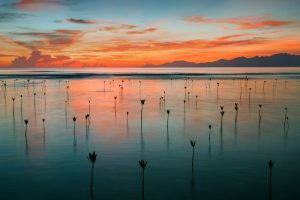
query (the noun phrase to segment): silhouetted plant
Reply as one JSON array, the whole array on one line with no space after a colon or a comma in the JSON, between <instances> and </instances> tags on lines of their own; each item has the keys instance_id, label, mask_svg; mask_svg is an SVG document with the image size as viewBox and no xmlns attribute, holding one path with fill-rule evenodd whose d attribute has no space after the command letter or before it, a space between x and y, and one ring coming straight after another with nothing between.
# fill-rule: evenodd
<instances>
[{"instance_id":1,"label":"silhouetted plant","mask_svg":"<svg viewBox=\"0 0 300 200\"><path fill-rule=\"evenodd\" d=\"M285 120L287 116L287 107L284 108L285 112Z\"/></svg>"},{"instance_id":2,"label":"silhouetted plant","mask_svg":"<svg viewBox=\"0 0 300 200\"><path fill-rule=\"evenodd\" d=\"M284 126L284 132L287 133L289 128L289 117L287 117L289 116L285 117Z\"/></svg>"},{"instance_id":3,"label":"silhouetted plant","mask_svg":"<svg viewBox=\"0 0 300 200\"><path fill-rule=\"evenodd\" d=\"M45 118L42 118L43 126L43 143L45 146Z\"/></svg>"},{"instance_id":4,"label":"silhouetted plant","mask_svg":"<svg viewBox=\"0 0 300 200\"><path fill-rule=\"evenodd\" d=\"M190 143L192 147L192 168L194 165L194 150L196 142L197 141L193 140L195 141L191 140Z\"/></svg>"},{"instance_id":5,"label":"silhouetted plant","mask_svg":"<svg viewBox=\"0 0 300 200\"><path fill-rule=\"evenodd\" d=\"M35 105L35 104L36 100L35 102L36 93L34 93L34 107Z\"/></svg>"},{"instance_id":6,"label":"silhouetted plant","mask_svg":"<svg viewBox=\"0 0 300 200\"><path fill-rule=\"evenodd\" d=\"M89 101L89 113L88 113L90 116L90 109L91 111L90 107L90 103L91 101L89 99L88 103Z\"/></svg>"},{"instance_id":7,"label":"silhouetted plant","mask_svg":"<svg viewBox=\"0 0 300 200\"><path fill-rule=\"evenodd\" d=\"M186 98L186 91L187 87L186 86L184 87L185 93L185 100Z\"/></svg>"},{"instance_id":8,"label":"silhouetted plant","mask_svg":"<svg viewBox=\"0 0 300 200\"><path fill-rule=\"evenodd\" d=\"M169 119L170 111L168 108L166 112L167 112L167 131L168 129Z\"/></svg>"},{"instance_id":9,"label":"silhouetted plant","mask_svg":"<svg viewBox=\"0 0 300 200\"><path fill-rule=\"evenodd\" d=\"M274 162L271 160L268 161L269 173L269 200L273 199L272 198L272 169L274 165Z\"/></svg>"},{"instance_id":10,"label":"silhouetted plant","mask_svg":"<svg viewBox=\"0 0 300 200\"><path fill-rule=\"evenodd\" d=\"M64 103L65 109L65 118L66 126L67 128L68 120L68 115L67 104L67 100L65 100L65 105Z\"/></svg>"},{"instance_id":11,"label":"silhouetted plant","mask_svg":"<svg viewBox=\"0 0 300 200\"><path fill-rule=\"evenodd\" d=\"M162 99L164 97L160 97L159 100L159 106L161 110L163 108Z\"/></svg>"},{"instance_id":12,"label":"silhouetted plant","mask_svg":"<svg viewBox=\"0 0 300 200\"><path fill-rule=\"evenodd\" d=\"M139 160L139 164L142 169L142 200L144 200L145 199L144 194L144 175L145 169L147 165L147 161L141 160Z\"/></svg>"},{"instance_id":13,"label":"silhouetted plant","mask_svg":"<svg viewBox=\"0 0 300 200\"><path fill-rule=\"evenodd\" d=\"M115 109L116 111L116 104L117 96L114 96Z\"/></svg>"},{"instance_id":14,"label":"silhouetted plant","mask_svg":"<svg viewBox=\"0 0 300 200\"><path fill-rule=\"evenodd\" d=\"M106 91L106 81L104 81L103 89L105 93Z\"/></svg>"},{"instance_id":15,"label":"silhouetted plant","mask_svg":"<svg viewBox=\"0 0 300 200\"><path fill-rule=\"evenodd\" d=\"M197 108L198 97L196 94L195 98L196 96L196 106Z\"/></svg>"},{"instance_id":16,"label":"silhouetted plant","mask_svg":"<svg viewBox=\"0 0 300 200\"><path fill-rule=\"evenodd\" d=\"M13 104L13 116L14 116L15 104L14 106L15 102L15 98L14 97L12 98Z\"/></svg>"},{"instance_id":17,"label":"silhouetted plant","mask_svg":"<svg viewBox=\"0 0 300 200\"><path fill-rule=\"evenodd\" d=\"M218 99L218 94L219 84L221 83L217 82L217 97Z\"/></svg>"},{"instance_id":18,"label":"silhouetted plant","mask_svg":"<svg viewBox=\"0 0 300 200\"><path fill-rule=\"evenodd\" d=\"M42 118L43 126L44 130L45 130L45 126L44 121L45 123L45 118Z\"/></svg>"},{"instance_id":19,"label":"silhouetted plant","mask_svg":"<svg viewBox=\"0 0 300 200\"><path fill-rule=\"evenodd\" d=\"M29 121L26 119L24 120L25 126L25 137L27 137L27 126Z\"/></svg>"},{"instance_id":20,"label":"silhouetted plant","mask_svg":"<svg viewBox=\"0 0 300 200\"><path fill-rule=\"evenodd\" d=\"M24 120L25 124L25 146L26 156L28 153L28 146L27 133L27 128L28 120L26 119Z\"/></svg>"},{"instance_id":21,"label":"silhouetted plant","mask_svg":"<svg viewBox=\"0 0 300 200\"><path fill-rule=\"evenodd\" d=\"M211 149L211 145L210 144L211 144L210 140L211 142L211 130L212 126L210 125L208 126L209 128L209 153Z\"/></svg>"},{"instance_id":22,"label":"silhouetted plant","mask_svg":"<svg viewBox=\"0 0 300 200\"><path fill-rule=\"evenodd\" d=\"M74 129L73 127L74 133L74 139L75 137L75 127L76 121L76 117L74 115L73 120L73 125Z\"/></svg>"},{"instance_id":23,"label":"silhouetted plant","mask_svg":"<svg viewBox=\"0 0 300 200\"><path fill-rule=\"evenodd\" d=\"M263 81L263 94L265 91L265 87L266 81Z\"/></svg>"},{"instance_id":24,"label":"silhouetted plant","mask_svg":"<svg viewBox=\"0 0 300 200\"><path fill-rule=\"evenodd\" d=\"M96 161L97 155L94 151L93 153L89 153L87 158L90 162L92 164L91 177L90 188L91 196L91 200L93 200L93 180L94 166Z\"/></svg>"},{"instance_id":25,"label":"silhouetted plant","mask_svg":"<svg viewBox=\"0 0 300 200\"><path fill-rule=\"evenodd\" d=\"M141 126L142 128L143 116L143 108L145 101L145 99L142 99L140 100L141 104Z\"/></svg>"},{"instance_id":26,"label":"silhouetted plant","mask_svg":"<svg viewBox=\"0 0 300 200\"><path fill-rule=\"evenodd\" d=\"M259 119L261 119L261 110L262 106L263 105L259 104Z\"/></svg>"},{"instance_id":27,"label":"silhouetted plant","mask_svg":"<svg viewBox=\"0 0 300 200\"><path fill-rule=\"evenodd\" d=\"M236 110L235 119L235 126L237 122L238 111L239 107L238 109L238 103L235 103L235 112Z\"/></svg>"},{"instance_id":28,"label":"silhouetted plant","mask_svg":"<svg viewBox=\"0 0 300 200\"><path fill-rule=\"evenodd\" d=\"M223 123L223 117L225 112L224 111L222 105L221 108L221 112L220 110L221 118L221 131L222 129L223 125L222 127Z\"/></svg>"},{"instance_id":29,"label":"silhouetted plant","mask_svg":"<svg viewBox=\"0 0 300 200\"><path fill-rule=\"evenodd\" d=\"M20 102L21 106L20 104L21 111L21 115L22 115L22 111L23 99L23 95L21 93L20 98L21 99Z\"/></svg>"},{"instance_id":30,"label":"silhouetted plant","mask_svg":"<svg viewBox=\"0 0 300 200\"><path fill-rule=\"evenodd\" d=\"M251 88L249 88L249 103L250 105L251 93Z\"/></svg>"},{"instance_id":31,"label":"silhouetted plant","mask_svg":"<svg viewBox=\"0 0 300 200\"><path fill-rule=\"evenodd\" d=\"M235 109L237 113L238 111L238 103L235 103Z\"/></svg>"},{"instance_id":32,"label":"silhouetted plant","mask_svg":"<svg viewBox=\"0 0 300 200\"><path fill-rule=\"evenodd\" d=\"M86 123L86 137L88 134L88 124L89 116L91 115L87 114L85 115Z\"/></svg>"},{"instance_id":33,"label":"silhouetted plant","mask_svg":"<svg viewBox=\"0 0 300 200\"><path fill-rule=\"evenodd\" d=\"M69 103L69 85L65 88L67 88L67 100Z\"/></svg>"}]
</instances>

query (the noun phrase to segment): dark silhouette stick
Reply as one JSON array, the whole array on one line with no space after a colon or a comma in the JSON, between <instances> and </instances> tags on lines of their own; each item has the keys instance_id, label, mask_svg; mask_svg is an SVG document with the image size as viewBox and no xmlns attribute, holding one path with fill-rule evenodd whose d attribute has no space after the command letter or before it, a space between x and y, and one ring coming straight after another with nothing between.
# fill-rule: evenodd
<instances>
[{"instance_id":1,"label":"dark silhouette stick","mask_svg":"<svg viewBox=\"0 0 300 200\"><path fill-rule=\"evenodd\" d=\"M45 147L45 118L42 119L43 125L43 144Z\"/></svg>"},{"instance_id":2,"label":"dark silhouette stick","mask_svg":"<svg viewBox=\"0 0 300 200\"><path fill-rule=\"evenodd\" d=\"M13 104L13 116L14 118L15 110L15 98L14 97L12 98Z\"/></svg>"},{"instance_id":3,"label":"dark silhouette stick","mask_svg":"<svg viewBox=\"0 0 300 200\"><path fill-rule=\"evenodd\" d=\"M190 143L192 147L192 167L194 167L194 150L196 142L197 141L193 140L195 141L191 140Z\"/></svg>"},{"instance_id":4,"label":"dark silhouette stick","mask_svg":"<svg viewBox=\"0 0 300 200\"><path fill-rule=\"evenodd\" d=\"M271 160L268 161L269 173L270 173L269 176L269 200L273 199L272 198L272 169L274 165L274 162Z\"/></svg>"},{"instance_id":5,"label":"dark silhouette stick","mask_svg":"<svg viewBox=\"0 0 300 200\"><path fill-rule=\"evenodd\" d=\"M212 126L210 124L209 126L209 152L211 152L211 130Z\"/></svg>"},{"instance_id":6,"label":"dark silhouette stick","mask_svg":"<svg viewBox=\"0 0 300 200\"><path fill-rule=\"evenodd\" d=\"M167 132L168 130L169 124L169 120L170 110L168 108L166 112L167 112Z\"/></svg>"},{"instance_id":7,"label":"dark silhouette stick","mask_svg":"<svg viewBox=\"0 0 300 200\"><path fill-rule=\"evenodd\" d=\"M147 161L141 160L139 160L139 164L142 169L142 200L146 199L145 198L144 191L144 174L147 163Z\"/></svg>"},{"instance_id":8,"label":"dark silhouette stick","mask_svg":"<svg viewBox=\"0 0 300 200\"><path fill-rule=\"evenodd\" d=\"M141 104L141 128L142 130L143 120L143 108L145 101L145 99L142 99L140 100Z\"/></svg>"},{"instance_id":9,"label":"dark silhouette stick","mask_svg":"<svg viewBox=\"0 0 300 200\"><path fill-rule=\"evenodd\" d=\"M91 177L90 188L91 196L91 200L93 200L93 177L94 169L94 165L96 161L97 155L94 151L93 153L89 153L87 158L90 162L92 164Z\"/></svg>"}]
</instances>

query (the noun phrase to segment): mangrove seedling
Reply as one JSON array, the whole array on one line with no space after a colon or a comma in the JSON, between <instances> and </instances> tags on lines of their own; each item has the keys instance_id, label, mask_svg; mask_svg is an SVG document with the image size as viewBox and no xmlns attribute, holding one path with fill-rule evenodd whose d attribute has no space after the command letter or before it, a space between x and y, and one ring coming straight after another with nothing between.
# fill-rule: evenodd
<instances>
[{"instance_id":1,"label":"mangrove seedling","mask_svg":"<svg viewBox=\"0 0 300 200\"><path fill-rule=\"evenodd\" d=\"M222 109L220 113L221 115L221 131L222 129L223 125L222 127L223 123L223 117L225 112L224 112Z\"/></svg>"},{"instance_id":2,"label":"mangrove seedling","mask_svg":"<svg viewBox=\"0 0 300 200\"><path fill-rule=\"evenodd\" d=\"M117 96L114 96L115 109L116 111L116 104Z\"/></svg>"},{"instance_id":3,"label":"mangrove seedling","mask_svg":"<svg viewBox=\"0 0 300 200\"><path fill-rule=\"evenodd\" d=\"M142 200L144 200L144 172L147 165L147 161L141 160L139 160L139 164L142 169Z\"/></svg>"},{"instance_id":4,"label":"mangrove seedling","mask_svg":"<svg viewBox=\"0 0 300 200\"><path fill-rule=\"evenodd\" d=\"M211 138L211 127L213 126L209 125L209 153L211 148L210 142Z\"/></svg>"},{"instance_id":5,"label":"mangrove seedling","mask_svg":"<svg viewBox=\"0 0 300 200\"><path fill-rule=\"evenodd\" d=\"M235 109L237 113L238 111L238 103L235 103Z\"/></svg>"},{"instance_id":6,"label":"mangrove seedling","mask_svg":"<svg viewBox=\"0 0 300 200\"><path fill-rule=\"evenodd\" d=\"M170 111L168 108L166 112L167 112L167 131L168 129L169 119Z\"/></svg>"},{"instance_id":7,"label":"mangrove seedling","mask_svg":"<svg viewBox=\"0 0 300 200\"><path fill-rule=\"evenodd\" d=\"M143 108L145 101L145 99L142 99L140 100L141 104L141 126L142 128L143 114Z\"/></svg>"},{"instance_id":8,"label":"mangrove seedling","mask_svg":"<svg viewBox=\"0 0 300 200\"><path fill-rule=\"evenodd\" d=\"M88 134L88 124L89 116L91 115L87 114L85 115L86 125L86 137Z\"/></svg>"},{"instance_id":9,"label":"mangrove seedling","mask_svg":"<svg viewBox=\"0 0 300 200\"><path fill-rule=\"evenodd\" d=\"M261 119L261 110L262 106L263 105L259 104L259 119Z\"/></svg>"},{"instance_id":10,"label":"mangrove seedling","mask_svg":"<svg viewBox=\"0 0 300 200\"><path fill-rule=\"evenodd\" d=\"M13 115L14 117L14 113L15 107L14 109L15 105L14 107L15 102L15 98L14 97L12 98L13 104Z\"/></svg>"},{"instance_id":11,"label":"mangrove seedling","mask_svg":"<svg viewBox=\"0 0 300 200\"><path fill-rule=\"evenodd\" d=\"M190 143L192 147L192 168L194 165L194 150L196 142L197 141L193 140L195 141L191 140Z\"/></svg>"},{"instance_id":12,"label":"mangrove seedling","mask_svg":"<svg viewBox=\"0 0 300 200\"><path fill-rule=\"evenodd\" d=\"M273 199L272 198L272 169L274 165L274 162L271 160L268 161L269 173L269 200Z\"/></svg>"},{"instance_id":13,"label":"mangrove seedling","mask_svg":"<svg viewBox=\"0 0 300 200\"><path fill-rule=\"evenodd\" d=\"M92 164L91 177L90 188L91 196L91 200L93 200L93 180L94 166L96 161L97 155L94 151L93 153L89 153L87 158L90 162Z\"/></svg>"},{"instance_id":14,"label":"mangrove seedling","mask_svg":"<svg viewBox=\"0 0 300 200\"><path fill-rule=\"evenodd\" d=\"M251 93L251 88L249 88L249 103L250 105Z\"/></svg>"},{"instance_id":15,"label":"mangrove seedling","mask_svg":"<svg viewBox=\"0 0 300 200\"><path fill-rule=\"evenodd\" d=\"M43 125L43 143L45 146L45 118L42 119Z\"/></svg>"},{"instance_id":16,"label":"mangrove seedling","mask_svg":"<svg viewBox=\"0 0 300 200\"><path fill-rule=\"evenodd\" d=\"M75 136L75 129L76 117L74 115L73 120L74 124L73 122L74 131L74 138Z\"/></svg>"},{"instance_id":17,"label":"mangrove seedling","mask_svg":"<svg viewBox=\"0 0 300 200\"><path fill-rule=\"evenodd\" d=\"M27 137L27 130L28 120L26 119L24 120L25 126L25 137Z\"/></svg>"}]
</instances>

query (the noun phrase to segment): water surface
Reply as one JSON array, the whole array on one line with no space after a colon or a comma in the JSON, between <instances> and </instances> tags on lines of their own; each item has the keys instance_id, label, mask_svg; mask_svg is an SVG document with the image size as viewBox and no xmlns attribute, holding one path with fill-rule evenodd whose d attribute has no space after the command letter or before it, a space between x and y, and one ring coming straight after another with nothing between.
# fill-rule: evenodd
<instances>
[{"instance_id":1,"label":"water surface","mask_svg":"<svg viewBox=\"0 0 300 200\"><path fill-rule=\"evenodd\" d=\"M24 70L1 70L0 79L6 81L6 88L3 81L0 93L0 190L3 199L89 199L89 186L91 166L86 157L89 152L96 151L98 156L95 167L94 181L95 199L141 199L141 170L137 161L143 159L148 160L145 175L145 199L268 199L268 172L267 161L271 159L275 161L273 183L273 199L295 199L298 195L300 161L299 157L300 149L300 82L298 68L250 68L244 69L234 68L218 70L214 69L152 69L138 70L133 68L128 70L121 69L57 70L34 71L30 69ZM196 140L194 169L191 164L192 150L189 140ZM141 108L140 99L145 99L143 114L143 125L141 130ZM289 127L284 125L285 107L288 107ZM224 106L223 126L221 131L220 106ZM26 143L24 119L29 119ZM238 103L239 107L236 123L234 103ZM72 117L77 116L75 138ZM90 121L87 129L85 115L90 112ZM169 129L167 130L167 109L170 109ZM258 104L262 104L261 121L258 115ZM80 74L68 78L61 74ZM212 125L210 141L208 124ZM88 72L93 76L79 76ZM126 111L130 113L127 125ZM45 133L42 122L45 117ZM117 96L116 107L113 96ZM159 99L165 96L165 102ZM13 96L15 100L13 113ZM23 97L21 109L21 93ZM38 74L33 79L32 74ZM251 91L249 100L249 87ZM245 75L249 78L247 82Z\"/></svg>"}]
</instances>

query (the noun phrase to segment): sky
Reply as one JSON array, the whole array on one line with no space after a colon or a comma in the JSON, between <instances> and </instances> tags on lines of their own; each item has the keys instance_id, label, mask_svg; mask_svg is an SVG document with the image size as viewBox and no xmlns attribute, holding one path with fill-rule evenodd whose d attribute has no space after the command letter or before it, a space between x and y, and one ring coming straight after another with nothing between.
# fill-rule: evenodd
<instances>
[{"instance_id":1,"label":"sky","mask_svg":"<svg viewBox=\"0 0 300 200\"><path fill-rule=\"evenodd\" d=\"M0 67L117 67L153 65L182 60L193 62L206 62L243 56L247 57L260 56L266 56L278 53L300 54L300 0L184 0L153 0L149 1L133 0L85 0L0 0Z\"/></svg>"}]
</instances>

